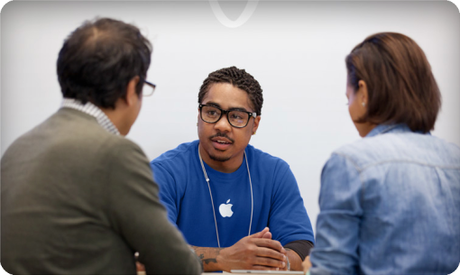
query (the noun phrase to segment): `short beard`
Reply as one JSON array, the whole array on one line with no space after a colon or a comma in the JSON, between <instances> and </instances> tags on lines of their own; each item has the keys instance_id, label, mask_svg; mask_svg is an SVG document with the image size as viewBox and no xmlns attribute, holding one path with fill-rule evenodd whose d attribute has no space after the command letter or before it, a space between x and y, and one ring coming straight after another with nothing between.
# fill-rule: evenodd
<instances>
[{"instance_id":1,"label":"short beard","mask_svg":"<svg viewBox=\"0 0 460 275\"><path fill-rule=\"evenodd\" d=\"M210 158L215 161L221 162L225 162L229 160L230 160L231 157L220 157L220 158L213 155L209 155Z\"/></svg>"}]
</instances>

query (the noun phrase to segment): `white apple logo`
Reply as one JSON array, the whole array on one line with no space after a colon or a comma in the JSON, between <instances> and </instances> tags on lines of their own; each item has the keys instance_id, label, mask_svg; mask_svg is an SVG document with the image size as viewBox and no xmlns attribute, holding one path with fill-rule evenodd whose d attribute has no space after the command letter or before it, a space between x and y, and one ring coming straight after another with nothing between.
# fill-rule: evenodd
<instances>
[{"instance_id":1,"label":"white apple logo","mask_svg":"<svg viewBox=\"0 0 460 275\"><path fill-rule=\"evenodd\" d=\"M226 204L224 203L219 206L219 211L222 217L231 217L233 215L233 211L231 209L233 205L228 203L230 202L230 200L229 198L226 203Z\"/></svg>"}]
</instances>

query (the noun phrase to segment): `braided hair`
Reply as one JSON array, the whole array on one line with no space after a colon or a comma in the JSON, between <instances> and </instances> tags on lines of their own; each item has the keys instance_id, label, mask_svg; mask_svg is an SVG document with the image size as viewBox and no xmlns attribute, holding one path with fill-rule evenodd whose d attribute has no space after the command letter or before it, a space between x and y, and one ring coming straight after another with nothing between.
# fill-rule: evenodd
<instances>
[{"instance_id":1,"label":"braided hair","mask_svg":"<svg viewBox=\"0 0 460 275\"><path fill-rule=\"evenodd\" d=\"M203 99L209 90L212 84L219 83L228 83L248 93L249 98L258 116L260 116L263 102L262 88L261 87L257 80L243 69L239 69L233 65L232 67L224 68L220 69L209 74L207 78L203 82L198 95L198 103L202 103Z\"/></svg>"}]
</instances>

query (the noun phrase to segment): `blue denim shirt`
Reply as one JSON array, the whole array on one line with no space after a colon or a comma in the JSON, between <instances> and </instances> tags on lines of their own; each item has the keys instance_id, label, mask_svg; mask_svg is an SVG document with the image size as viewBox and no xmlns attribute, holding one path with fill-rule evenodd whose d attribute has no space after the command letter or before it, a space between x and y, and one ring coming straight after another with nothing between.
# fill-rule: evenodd
<instances>
[{"instance_id":1,"label":"blue denim shirt","mask_svg":"<svg viewBox=\"0 0 460 275\"><path fill-rule=\"evenodd\" d=\"M380 125L375 128L363 139L335 151L325 165L322 172L320 196L319 200L320 212L317 219L316 236L316 244L311 254L311 274L449 274L458 267L460 260L460 148L431 135L412 132L406 125Z\"/></svg>"}]
</instances>

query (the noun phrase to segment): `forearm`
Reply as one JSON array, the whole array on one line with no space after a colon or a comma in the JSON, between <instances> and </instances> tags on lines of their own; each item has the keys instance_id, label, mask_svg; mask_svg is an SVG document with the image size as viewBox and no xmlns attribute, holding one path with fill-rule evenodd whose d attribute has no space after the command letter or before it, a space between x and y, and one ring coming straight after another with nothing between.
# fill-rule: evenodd
<instances>
[{"instance_id":1,"label":"forearm","mask_svg":"<svg viewBox=\"0 0 460 275\"><path fill-rule=\"evenodd\" d=\"M264 230L243 238L231 247L221 248L215 248L191 246L200 260L202 261L204 272L219 271L230 271L233 269L248 269L271 270L277 270L285 268L286 258L286 251L285 250L278 241L271 240L267 235L271 235L266 227Z\"/></svg>"},{"instance_id":2,"label":"forearm","mask_svg":"<svg viewBox=\"0 0 460 275\"><path fill-rule=\"evenodd\" d=\"M206 247L189 246L195 251L195 252L199 259L201 260L204 273L205 272L219 271L223 270L223 267L222 262L218 262L218 257L222 248Z\"/></svg>"},{"instance_id":3,"label":"forearm","mask_svg":"<svg viewBox=\"0 0 460 275\"><path fill-rule=\"evenodd\" d=\"M285 248L287 252L287 256L289 260L290 266L290 270L293 271L301 271L303 270L301 257L294 251L288 248Z\"/></svg>"}]
</instances>

